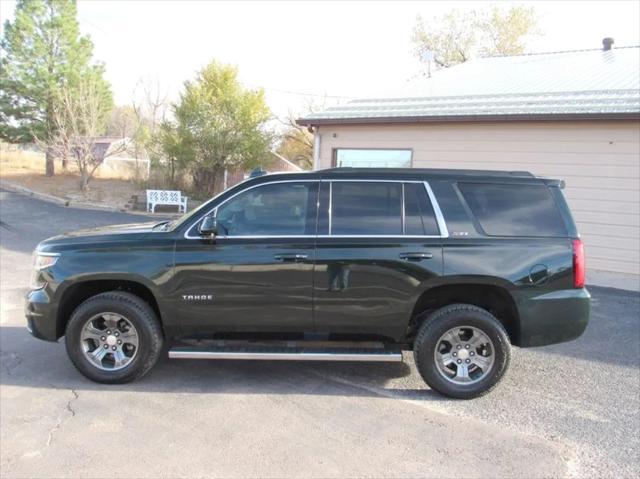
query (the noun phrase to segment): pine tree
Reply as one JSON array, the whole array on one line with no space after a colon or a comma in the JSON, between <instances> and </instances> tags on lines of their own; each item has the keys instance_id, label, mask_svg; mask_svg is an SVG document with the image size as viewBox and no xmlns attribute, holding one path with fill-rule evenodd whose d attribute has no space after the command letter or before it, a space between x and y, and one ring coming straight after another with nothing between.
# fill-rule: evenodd
<instances>
[{"instance_id":1,"label":"pine tree","mask_svg":"<svg viewBox=\"0 0 640 479\"><path fill-rule=\"evenodd\" d=\"M112 104L110 86L103 77L104 65L92 63L93 45L88 37L81 36L77 19L77 9L76 0L19 0L16 7L14 22L5 22L4 35L0 43L2 54L0 61L0 138L11 143L22 143L36 140L46 144L55 132L53 113L56 102L63 88L69 91L87 81L98 82L105 112L109 111ZM54 176L53 153L47 148L46 155L46 176Z\"/></svg>"}]
</instances>

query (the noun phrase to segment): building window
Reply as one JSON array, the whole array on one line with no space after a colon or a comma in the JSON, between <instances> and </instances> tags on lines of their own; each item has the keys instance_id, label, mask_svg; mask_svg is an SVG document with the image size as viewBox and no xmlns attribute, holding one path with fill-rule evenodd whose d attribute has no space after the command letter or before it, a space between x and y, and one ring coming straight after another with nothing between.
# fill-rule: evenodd
<instances>
[{"instance_id":1,"label":"building window","mask_svg":"<svg viewBox=\"0 0 640 479\"><path fill-rule=\"evenodd\" d=\"M411 167L412 151L408 149L334 149L334 165L337 167L361 167L406 168Z\"/></svg>"}]
</instances>

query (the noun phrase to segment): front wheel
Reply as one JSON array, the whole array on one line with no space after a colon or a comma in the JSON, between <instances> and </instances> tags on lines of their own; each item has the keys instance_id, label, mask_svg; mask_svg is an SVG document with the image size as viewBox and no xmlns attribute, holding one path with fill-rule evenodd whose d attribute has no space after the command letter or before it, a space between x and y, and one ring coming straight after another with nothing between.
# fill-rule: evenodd
<instances>
[{"instance_id":1,"label":"front wheel","mask_svg":"<svg viewBox=\"0 0 640 479\"><path fill-rule=\"evenodd\" d=\"M439 309L428 316L420 328L414 343L414 359L421 376L430 387L444 395L455 398L468 399L486 394L498 384L508 367L510 359L510 345L508 336L502 324L489 312L476 306L465 304L454 304Z\"/></svg>"},{"instance_id":2,"label":"front wheel","mask_svg":"<svg viewBox=\"0 0 640 479\"><path fill-rule=\"evenodd\" d=\"M119 291L112 291L94 296L83 302L74 312L67 325L65 341L67 352L74 366L86 377L99 383L123 383L135 380L146 374L157 361L162 350L163 340L162 329L152 308L140 298L132 294Z\"/></svg>"}]
</instances>

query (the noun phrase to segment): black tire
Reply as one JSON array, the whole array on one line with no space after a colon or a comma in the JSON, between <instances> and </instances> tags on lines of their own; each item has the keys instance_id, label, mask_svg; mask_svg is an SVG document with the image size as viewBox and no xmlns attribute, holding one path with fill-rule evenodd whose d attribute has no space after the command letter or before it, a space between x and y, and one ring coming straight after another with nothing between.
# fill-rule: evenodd
<instances>
[{"instance_id":1,"label":"black tire","mask_svg":"<svg viewBox=\"0 0 640 479\"><path fill-rule=\"evenodd\" d=\"M96 382L111 384L119 384L128 382L141 378L153 367L159 358L163 345L163 335L161 326L154 311L147 303L137 296L129 293L118 291L112 291L99 294L88 299L77 307L67 324L65 342L68 355L76 369L86 377ZM138 335L138 348L136 354L124 368L112 371L101 370L93 364L86 356L80 339L83 328L89 319L99 314L108 312L119 314L126 318L136 328Z\"/></svg>"},{"instance_id":2,"label":"black tire","mask_svg":"<svg viewBox=\"0 0 640 479\"><path fill-rule=\"evenodd\" d=\"M423 322L414 341L414 358L418 371L426 383L433 389L446 396L458 399L470 399L486 394L496 387L508 368L511 354L509 337L501 323L489 312L479 307L467 304L453 304L442 308L430 314ZM457 326L467 326L477 328L489 337L493 344L494 363L488 373L475 383L467 384L457 384L446 379L438 369L434 355L435 349L440 338L448 331Z\"/></svg>"}]
</instances>

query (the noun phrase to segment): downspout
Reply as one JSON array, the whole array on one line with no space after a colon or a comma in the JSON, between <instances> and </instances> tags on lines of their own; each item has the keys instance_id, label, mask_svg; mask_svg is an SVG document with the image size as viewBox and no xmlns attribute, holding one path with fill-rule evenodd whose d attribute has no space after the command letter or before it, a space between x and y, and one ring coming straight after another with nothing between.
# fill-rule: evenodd
<instances>
[{"instance_id":1,"label":"downspout","mask_svg":"<svg viewBox=\"0 0 640 479\"><path fill-rule=\"evenodd\" d=\"M319 130L319 126L316 126L313 131L314 133L313 161L313 170L318 170L320 165L320 158L321 136Z\"/></svg>"}]
</instances>

